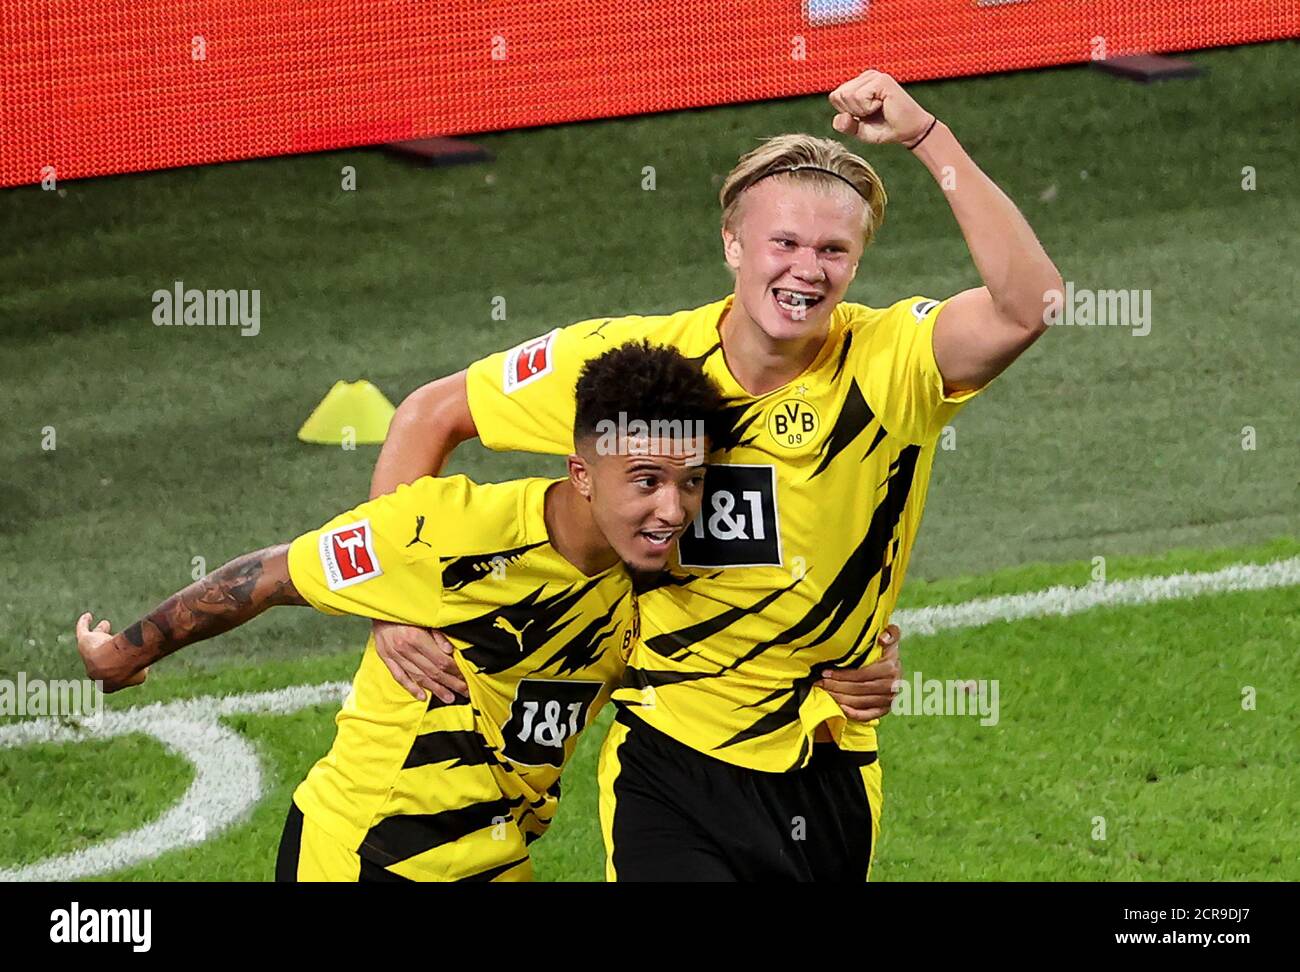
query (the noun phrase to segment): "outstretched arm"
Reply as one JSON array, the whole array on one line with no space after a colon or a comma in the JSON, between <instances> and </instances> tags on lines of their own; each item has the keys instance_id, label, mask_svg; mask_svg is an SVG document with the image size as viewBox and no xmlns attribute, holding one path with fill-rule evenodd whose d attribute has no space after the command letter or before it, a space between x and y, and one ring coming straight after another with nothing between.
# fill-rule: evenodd
<instances>
[{"instance_id":1,"label":"outstretched arm","mask_svg":"<svg viewBox=\"0 0 1300 972\"><path fill-rule=\"evenodd\" d=\"M268 607L280 605L307 605L290 580L287 558L288 543L240 556L168 598L148 615L114 636L106 620L91 629L92 617L88 611L79 618L76 627L77 645L90 678L103 681L107 692L143 682L149 665L185 646L226 632L254 618Z\"/></svg>"},{"instance_id":2,"label":"outstretched arm","mask_svg":"<svg viewBox=\"0 0 1300 972\"><path fill-rule=\"evenodd\" d=\"M973 161L946 125L924 109L889 75L870 70L836 89L829 97L838 113L832 122L835 129L873 144L897 142L912 150L943 189L984 285L955 295L940 312L932 335L935 358L948 393L982 387L1003 371L1046 330L1045 314L1050 292L1063 290L1060 274L1017 207Z\"/></svg>"}]
</instances>

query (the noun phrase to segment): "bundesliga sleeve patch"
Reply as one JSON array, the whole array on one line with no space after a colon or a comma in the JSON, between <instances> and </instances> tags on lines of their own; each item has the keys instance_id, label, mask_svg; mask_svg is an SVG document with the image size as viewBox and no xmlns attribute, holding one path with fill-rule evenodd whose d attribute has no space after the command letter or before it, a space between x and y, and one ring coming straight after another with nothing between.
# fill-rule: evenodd
<instances>
[{"instance_id":1,"label":"bundesliga sleeve patch","mask_svg":"<svg viewBox=\"0 0 1300 972\"><path fill-rule=\"evenodd\" d=\"M559 332L558 328L546 335L523 343L507 353L504 366L503 383L503 391L508 395L522 387L549 374L553 368L553 340Z\"/></svg>"},{"instance_id":2,"label":"bundesliga sleeve patch","mask_svg":"<svg viewBox=\"0 0 1300 972\"><path fill-rule=\"evenodd\" d=\"M323 533L319 541L319 552L326 581L330 590L338 590L383 574L373 548L371 528L368 519Z\"/></svg>"}]
</instances>

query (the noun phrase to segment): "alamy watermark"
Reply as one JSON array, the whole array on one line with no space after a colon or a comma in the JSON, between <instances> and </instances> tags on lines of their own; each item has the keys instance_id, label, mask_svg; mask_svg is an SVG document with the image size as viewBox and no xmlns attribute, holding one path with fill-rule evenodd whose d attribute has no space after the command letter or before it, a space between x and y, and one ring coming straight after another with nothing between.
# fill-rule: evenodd
<instances>
[{"instance_id":1,"label":"alamy watermark","mask_svg":"<svg viewBox=\"0 0 1300 972\"><path fill-rule=\"evenodd\" d=\"M113 943L130 944L135 953L148 952L151 947L152 910L147 908L83 908L74 899L68 908L55 909L50 915L51 926L49 936L51 943Z\"/></svg>"},{"instance_id":2,"label":"alamy watermark","mask_svg":"<svg viewBox=\"0 0 1300 972\"><path fill-rule=\"evenodd\" d=\"M620 411L617 420L603 419L596 424L597 439L596 448L599 455L649 455L652 443L663 454L684 456L687 466L701 465L706 459L706 439L704 420L653 419L648 422L641 419L629 419L625 412Z\"/></svg>"},{"instance_id":3,"label":"alamy watermark","mask_svg":"<svg viewBox=\"0 0 1300 972\"><path fill-rule=\"evenodd\" d=\"M241 336L256 336L260 331L260 289L199 290L194 288L186 289L182 280L176 280L171 290L159 289L153 292L151 299L154 304L152 319L155 326L239 326Z\"/></svg>"},{"instance_id":4,"label":"alamy watermark","mask_svg":"<svg viewBox=\"0 0 1300 972\"><path fill-rule=\"evenodd\" d=\"M1151 331L1151 290L1094 290L1086 288L1076 288L1073 281L1066 281L1064 292L1056 289L1045 291L1043 297L1045 307L1042 321L1049 326L1115 326L1132 328L1132 336L1145 336Z\"/></svg>"},{"instance_id":5,"label":"alamy watermark","mask_svg":"<svg viewBox=\"0 0 1300 972\"><path fill-rule=\"evenodd\" d=\"M896 693L891 708L891 713L904 716L917 715L969 716L978 714L981 726L993 726L998 724L1000 716L1000 686L998 680L925 679L920 671L913 673L911 680L898 680L893 683Z\"/></svg>"},{"instance_id":6,"label":"alamy watermark","mask_svg":"<svg viewBox=\"0 0 1300 972\"><path fill-rule=\"evenodd\" d=\"M98 725L103 716L103 693L102 682L88 679L68 680L28 678L27 673L19 671L14 679L0 677L0 717L72 717L92 726Z\"/></svg>"}]
</instances>

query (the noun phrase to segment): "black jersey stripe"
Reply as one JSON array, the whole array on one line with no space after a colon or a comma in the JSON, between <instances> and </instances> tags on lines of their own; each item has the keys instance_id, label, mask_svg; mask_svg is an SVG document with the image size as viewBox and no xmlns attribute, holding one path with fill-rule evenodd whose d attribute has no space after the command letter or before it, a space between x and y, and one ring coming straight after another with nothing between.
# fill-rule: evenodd
<instances>
[{"instance_id":1,"label":"black jersey stripe","mask_svg":"<svg viewBox=\"0 0 1300 972\"><path fill-rule=\"evenodd\" d=\"M786 586L774 590L749 607L736 607L730 608L713 617L684 628L654 636L644 642L645 647L668 660L678 660L688 654L690 646L698 643L720 632L743 617L759 613L778 598L800 582L796 579Z\"/></svg>"},{"instance_id":2,"label":"black jersey stripe","mask_svg":"<svg viewBox=\"0 0 1300 972\"><path fill-rule=\"evenodd\" d=\"M512 800L509 805L515 816L515 820L520 828L531 824L540 827L542 833L549 827L553 820L554 814L544 817L540 811L544 809L548 802L547 797L540 797L534 801L529 801L524 797L520 796ZM558 800L558 795L554 798Z\"/></svg>"},{"instance_id":3,"label":"black jersey stripe","mask_svg":"<svg viewBox=\"0 0 1300 972\"><path fill-rule=\"evenodd\" d=\"M470 701L468 697L459 693L453 692L453 700L450 702L446 702L439 698L436 694L429 692L429 697L426 711L431 711L436 708L449 707L459 705L469 705Z\"/></svg>"},{"instance_id":4,"label":"black jersey stripe","mask_svg":"<svg viewBox=\"0 0 1300 972\"><path fill-rule=\"evenodd\" d=\"M524 658L541 648L557 636L576 619L578 612L573 610L585 596L605 580L602 574L577 587L568 586L548 597L541 596L546 586L538 587L512 605L495 608L477 617L446 625L442 629L445 634L467 643L461 654L482 673L496 674L514 667Z\"/></svg>"},{"instance_id":5,"label":"black jersey stripe","mask_svg":"<svg viewBox=\"0 0 1300 972\"><path fill-rule=\"evenodd\" d=\"M789 644L809 636L822 627L821 634L798 646L803 649L819 645L835 634L860 604L872 579L885 568L885 554L891 543L911 489L920 447L912 445L902 449L895 465L895 474L889 478L886 494L874 511L866 534L827 587L818 602L810 607L798 621L771 639L757 644L729 665L733 670L775 646Z\"/></svg>"},{"instance_id":6,"label":"black jersey stripe","mask_svg":"<svg viewBox=\"0 0 1300 972\"><path fill-rule=\"evenodd\" d=\"M509 567L525 553L538 547L545 545L548 541L540 541L535 543L513 548L452 557L440 557L442 568L442 584L444 591L456 591L471 583L492 575L498 564L503 562Z\"/></svg>"},{"instance_id":7,"label":"black jersey stripe","mask_svg":"<svg viewBox=\"0 0 1300 972\"><path fill-rule=\"evenodd\" d=\"M458 878L456 882L463 883L490 882L512 869L529 861L529 856L525 856L512 861L497 865L484 871Z\"/></svg>"},{"instance_id":8,"label":"black jersey stripe","mask_svg":"<svg viewBox=\"0 0 1300 972\"><path fill-rule=\"evenodd\" d=\"M856 667L869 656L874 646L874 638L869 645L866 652L858 653L858 649L863 639L876 624L876 612L874 608L872 612L865 620L857 636L849 647L837 658L832 662L832 666L847 665ZM892 580L893 566L896 561L900 540L896 535L891 544L890 551L887 561L881 568L878 589L882 594L888 590Z\"/></svg>"},{"instance_id":9,"label":"black jersey stripe","mask_svg":"<svg viewBox=\"0 0 1300 972\"><path fill-rule=\"evenodd\" d=\"M714 748L720 750L786 728L798 720L798 710L808 692L808 686L796 686L782 691L789 696L775 709L762 716Z\"/></svg>"},{"instance_id":10,"label":"black jersey stripe","mask_svg":"<svg viewBox=\"0 0 1300 972\"><path fill-rule=\"evenodd\" d=\"M853 640L837 658L819 664L814 668L819 671L829 668L842 667L858 667L863 660L870 655L870 646L866 652L858 652L859 647L868 633L872 630L876 623L876 611L874 609L864 620L857 634ZM881 581L878 588L882 593L887 590L890 572L888 566L881 573Z\"/></svg>"},{"instance_id":11,"label":"black jersey stripe","mask_svg":"<svg viewBox=\"0 0 1300 972\"><path fill-rule=\"evenodd\" d=\"M828 384L834 385L843 371L848 358L854 333L850 330L845 330L839 357L836 368Z\"/></svg>"},{"instance_id":12,"label":"black jersey stripe","mask_svg":"<svg viewBox=\"0 0 1300 972\"><path fill-rule=\"evenodd\" d=\"M720 572L714 572L710 574L673 574L671 570L665 569L649 577L638 573L633 579L633 588L638 595L644 594L654 590L669 587L684 587L704 576L711 580L716 578Z\"/></svg>"},{"instance_id":13,"label":"black jersey stripe","mask_svg":"<svg viewBox=\"0 0 1300 972\"><path fill-rule=\"evenodd\" d=\"M476 831L492 826L510 817L510 802L505 797L429 814L393 815L371 827L361 845L368 852L383 858L385 864L397 863L464 837Z\"/></svg>"},{"instance_id":14,"label":"black jersey stripe","mask_svg":"<svg viewBox=\"0 0 1300 972\"><path fill-rule=\"evenodd\" d=\"M642 689L713 677L717 677L717 673L678 671L665 671L641 669L630 666L625 667L621 684L622 688Z\"/></svg>"},{"instance_id":15,"label":"black jersey stripe","mask_svg":"<svg viewBox=\"0 0 1300 972\"><path fill-rule=\"evenodd\" d=\"M877 431L872 441L858 462L864 462L875 450L887 435L887 430L882 426L877 427Z\"/></svg>"},{"instance_id":16,"label":"black jersey stripe","mask_svg":"<svg viewBox=\"0 0 1300 972\"><path fill-rule=\"evenodd\" d=\"M792 691L791 687L787 685L775 689L759 699L753 702L735 706L733 711L750 708L761 708L777 700Z\"/></svg>"},{"instance_id":17,"label":"black jersey stripe","mask_svg":"<svg viewBox=\"0 0 1300 972\"><path fill-rule=\"evenodd\" d=\"M719 341L701 355L696 355L685 360L700 370L705 370L705 366L710 358L723 349L723 343Z\"/></svg>"},{"instance_id":18,"label":"black jersey stripe","mask_svg":"<svg viewBox=\"0 0 1300 972\"><path fill-rule=\"evenodd\" d=\"M717 440L711 442L712 449L725 451L753 441L754 437L746 438L748 432L759 416L761 409L756 409L754 400L731 400L720 410L713 431Z\"/></svg>"},{"instance_id":19,"label":"black jersey stripe","mask_svg":"<svg viewBox=\"0 0 1300 972\"><path fill-rule=\"evenodd\" d=\"M560 675L575 673L595 664L611 643L617 624L611 626L611 622L627 594L623 594L602 616L594 619L581 630L563 640L558 649L532 671L544 671L556 665L555 672Z\"/></svg>"},{"instance_id":20,"label":"black jersey stripe","mask_svg":"<svg viewBox=\"0 0 1300 972\"><path fill-rule=\"evenodd\" d=\"M496 761L480 734L471 730L441 730L416 735L402 769L406 769L453 761L452 767L489 764Z\"/></svg>"},{"instance_id":21,"label":"black jersey stripe","mask_svg":"<svg viewBox=\"0 0 1300 972\"><path fill-rule=\"evenodd\" d=\"M359 857L360 864L357 879L357 883L415 883L413 879L405 877L389 870L385 867L369 860L364 857Z\"/></svg>"},{"instance_id":22,"label":"black jersey stripe","mask_svg":"<svg viewBox=\"0 0 1300 972\"><path fill-rule=\"evenodd\" d=\"M707 350L698 356L685 358L689 363L693 364L702 369L710 356L716 352L720 351L722 346L720 340Z\"/></svg>"},{"instance_id":23,"label":"black jersey stripe","mask_svg":"<svg viewBox=\"0 0 1300 972\"><path fill-rule=\"evenodd\" d=\"M850 381L845 400L833 427L821 446L821 459L809 478L814 478L823 472L839 454L853 442L875 419L874 413L866 401L856 379ZM873 449L883 436L878 435L871 448Z\"/></svg>"}]
</instances>

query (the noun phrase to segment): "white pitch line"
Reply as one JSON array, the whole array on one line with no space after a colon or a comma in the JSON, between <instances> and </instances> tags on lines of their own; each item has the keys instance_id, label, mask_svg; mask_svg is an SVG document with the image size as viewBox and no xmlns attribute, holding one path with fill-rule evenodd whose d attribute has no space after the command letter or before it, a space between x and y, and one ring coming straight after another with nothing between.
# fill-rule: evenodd
<instances>
[{"instance_id":1,"label":"white pitch line","mask_svg":"<svg viewBox=\"0 0 1300 972\"><path fill-rule=\"evenodd\" d=\"M42 719L0 727L0 748L42 742L64 743L146 733L194 765L195 777L181 800L153 823L79 851L50 858L28 866L0 871L0 881L64 881L119 870L153 858L170 850L196 845L241 819L262 797L261 766L253 748L242 736L217 721L224 715L265 712L286 714L322 702L338 702L350 687L347 683L326 683L230 697L211 696L105 712L97 725L65 726L57 720Z\"/></svg>"},{"instance_id":2,"label":"white pitch line","mask_svg":"<svg viewBox=\"0 0 1300 972\"><path fill-rule=\"evenodd\" d=\"M42 742L65 743L137 733L150 735L195 765L195 779L180 801L155 822L92 847L15 869L0 870L0 881L61 881L114 871L157 857L166 851L198 844L242 818L261 796L261 771L257 756L246 740L220 723L220 717L243 713L290 713L315 704L340 701L351 686L338 682L223 697L209 696L106 712L97 726L68 727L56 719L37 719L0 727L0 749ZM893 618L907 636L1047 616L1066 616L1101 607L1149 604L1216 593L1300 585L1300 557L1270 563L1236 565L1217 571L1142 578L979 599L960 604L896 611Z\"/></svg>"},{"instance_id":3,"label":"white pitch line","mask_svg":"<svg viewBox=\"0 0 1300 972\"><path fill-rule=\"evenodd\" d=\"M1234 565L1217 571L1137 578L1077 587L1058 586L1035 592L984 598L958 604L895 611L891 620L899 626L904 636L933 634L943 630L981 627L998 621L1009 622L1035 617L1066 616L1101 607L1143 605L1166 601L1192 598L1207 594L1285 587L1300 584L1300 557L1263 564Z\"/></svg>"}]
</instances>

